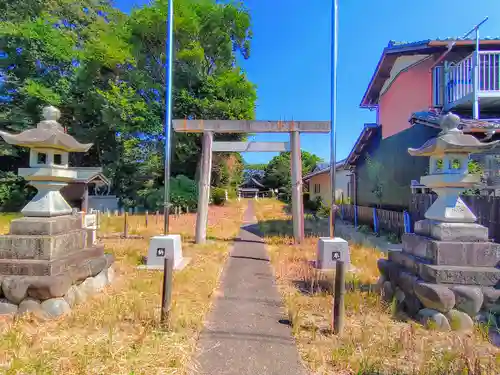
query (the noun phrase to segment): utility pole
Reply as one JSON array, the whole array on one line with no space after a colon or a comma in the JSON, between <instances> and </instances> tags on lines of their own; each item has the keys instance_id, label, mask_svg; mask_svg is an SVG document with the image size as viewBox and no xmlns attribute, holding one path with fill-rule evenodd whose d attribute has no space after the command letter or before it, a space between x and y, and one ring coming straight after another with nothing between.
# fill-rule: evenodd
<instances>
[{"instance_id":1,"label":"utility pole","mask_svg":"<svg viewBox=\"0 0 500 375\"><path fill-rule=\"evenodd\" d=\"M330 238L335 238L335 224L336 204L335 200L336 180L336 128L337 102L337 69L338 47L338 0L333 0L332 9L331 45L331 122L330 145L331 152L330 159L330 170L331 192L330 226Z\"/></svg>"},{"instance_id":2,"label":"utility pole","mask_svg":"<svg viewBox=\"0 0 500 375\"><path fill-rule=\"evenodd\" d=\"M166 83L165 96L165 127L164 131L165 135L165 152L164 175L164 235L167 235L169 231L169 211L170 175L171 153L172 118L172 88L173 84L172 80L173 62L173 24L174 20L173 15L173 0L168 0L168 16L166 26L167 30L166 47L165 85Z\"/></svg>"}]
</instances>

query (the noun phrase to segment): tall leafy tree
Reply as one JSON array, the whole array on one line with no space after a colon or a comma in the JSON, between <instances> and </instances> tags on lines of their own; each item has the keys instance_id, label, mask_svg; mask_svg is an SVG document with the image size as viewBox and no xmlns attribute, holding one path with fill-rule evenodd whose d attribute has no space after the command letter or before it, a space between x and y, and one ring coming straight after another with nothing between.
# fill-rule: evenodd
<instances>
[{"instance_id":1,"label":"tall leafy tree","mask_svg":"<svg viewBox=\"0 0 500 375\"><path fill-rule=\"evenodd\" d=\"M291 194L291 156L289 152L283 152L274 157L268 164L265 170L264 179L264 184L268 187L274 189L281 189L285 199L289 199ZM317 163L321 162L323 160L317 156L306 151L301 151L302 163L302 170L303 176L313 170Z\"/></svg>"},{"instance_id":2,"label":"tall leafy tree","mask_svg":"<svg viewBox=\"0 0 500 375\"><path fill-rule=\"evenodd\" d=\"M127 205L147 202L148 191L157 196L162 184L164 139L163 134L165 104L164 75L167 0L158 0L147 6L134 10L130 16L121 13L108 0L81 0L74 2L67 0L0 0L0 101L0 129L19 131L34 126L44 105L51 104L59 107L63 115L61 122L82 142L94 141L94 147L85 155L75 155L73 161L81 165L101 165L114 182L114 190ZM256 97L255 88L236 64L237 53L248 59L251 35L249 14L240 4L220 4L213 0L182 0L175 3L175 43L173 117L193 119L253 119ZM174 176L180 174L195 179L201 147L199 134L174 134L172 171ZM214 184L232 184L238 176L224 176L242 168L226 168L236 160L225 154L217 158L214 170ZM0 155L8 161L1 167L10 171L27 161L23 150L0 143ZM235 136L217 135L220 139L239 139Z\"/></svg>"}]
</instances>

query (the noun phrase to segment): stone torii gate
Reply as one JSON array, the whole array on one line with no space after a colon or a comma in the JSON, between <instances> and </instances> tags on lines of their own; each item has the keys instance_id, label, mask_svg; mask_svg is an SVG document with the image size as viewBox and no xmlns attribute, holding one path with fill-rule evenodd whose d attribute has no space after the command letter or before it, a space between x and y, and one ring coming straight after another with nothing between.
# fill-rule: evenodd
<instances>
[{"instance_id":1,"label":"stone torii gate","mask_svg":"<svg viewBox=\"0 0 500 375\"><path fill-rule=\"evenodd\" d=\"M208 219L208 208L210 193L210 186L212 163L212 152L278 152L291 151L292 201L293 235L296 243L301 243L304 238L302 191L302 174L300 144L300 133L326 133L330 132L331 125L329 121L256 121L234 120L173 120L173 127L176 132L184 132L203 133L201 171L200 175L198 205L196 225L196 243L206 243L206 234ZM290 133L290 142L213 142L213 133Z\"/></svg>"}]
</instances>

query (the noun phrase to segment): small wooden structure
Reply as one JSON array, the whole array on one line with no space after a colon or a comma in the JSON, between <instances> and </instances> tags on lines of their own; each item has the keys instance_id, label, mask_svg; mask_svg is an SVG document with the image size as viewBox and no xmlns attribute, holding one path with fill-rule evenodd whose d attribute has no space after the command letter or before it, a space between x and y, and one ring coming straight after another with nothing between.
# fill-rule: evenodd
<instances>
[{"instance_id":1,"label":"small wooden structure","mask_svg":"<svg viewBox=\"0 0 500 375\"><path fill-rule=\"evenodd\" d=\"M240 198L252 198L260 196L264 193L267 193L267 190L264 185L253 176L250 176L239 186L238 191Z\"/></svg>"},{"instance_id":2,"label":"small wooden structure","mask_svg":"<svg viewBox=\"0 0 500 375\"><path fill-rule=\"evenodd\" d=\"M71 182L61 190L61 193L71 207L77 208L84 212L88 212L90 208L99 209L101 207L91 207L95 205L89 203L90 200L95 197L108 197L112 202L111 207L105 207L111 210L116 209L116 196L109 195L111 183L104 175L102 172L102 168L90 167L86 167L70 168L68 169L74 170L77 176L76 179Z\"/></svg>"}]
</instances>

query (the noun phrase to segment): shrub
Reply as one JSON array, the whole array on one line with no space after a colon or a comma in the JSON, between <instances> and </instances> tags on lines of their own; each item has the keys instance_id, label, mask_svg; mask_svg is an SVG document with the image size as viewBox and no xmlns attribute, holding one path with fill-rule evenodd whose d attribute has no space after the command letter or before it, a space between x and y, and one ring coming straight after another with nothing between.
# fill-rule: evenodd
<instances>
[{"instance_id":1,"label":"shrub","mask_svg":"<svg viewBox=\"0 0 500 375\"><path fill-rule=\"evenodd\" d=\"M320 210L323 205L323 203L322 198L318 196L313 200L309 199L309 196L306 201L306 196L305 194L310 194L305 192L304 196L304 208L311 212L316 213Z\"/></svg>"},{"instance_id":2,"label":"shrub","mask_svg":"<svg viewBox=\"0 0 500 375\"><path fill-rule=\"evenodd\" d=\"M358 231L365 234L369 234L373 233L373 231L370 226L363 224L361 225L359 225L357 229Z\"/></svg>"},{"instance_id":3,"label":"shrub","mask_svg":"<svg viewBox=\"0 0 500 375\"><path fill-rule=\"evenodd\" d=\"M326 205L321 203L317 211L317 216L320 217L329 217L331 209L329 205Z\"/></svg>"},{"instance_id":4,"label":"shrub","mask_svg":"<svg viewBox=\"0 0 500 375\"><path fill-rule=\"evenodd\" d=\"M36 189L31 186L27 185L26 181L21 177L17 176L14 172L0 172L0 210L3 212L16 212L22 209L25 204L36 194Z\"/></svg>"},{"instance_id":5,"label":"shrub","mask_svg":"<svg viewBox=\"0 0 500 375\"><path fill-rule=\"evenodd\" d=\"M225 201L226 201L225 190L226 189L218 188L213 188L212 190L211 188L211 193L212 203L215 205L220 206L224 205Z\"/></svg>"},{"instance_id":6,"label":"shrub","mask_svg":"<svg viewBox=\"0 0 500 375\"><path fill-rule=\"evenodd\" d=\"M197 187L196 182L183 175L179 175L170 179L170 202L172 207L187 207L191 210L196 209L198 196L197 195ZM144 207L151 210L163 210L164 194L164 190L163 186L144 189L139 192L139 194L144 200Z\"/></svg>"}]
</instances>

